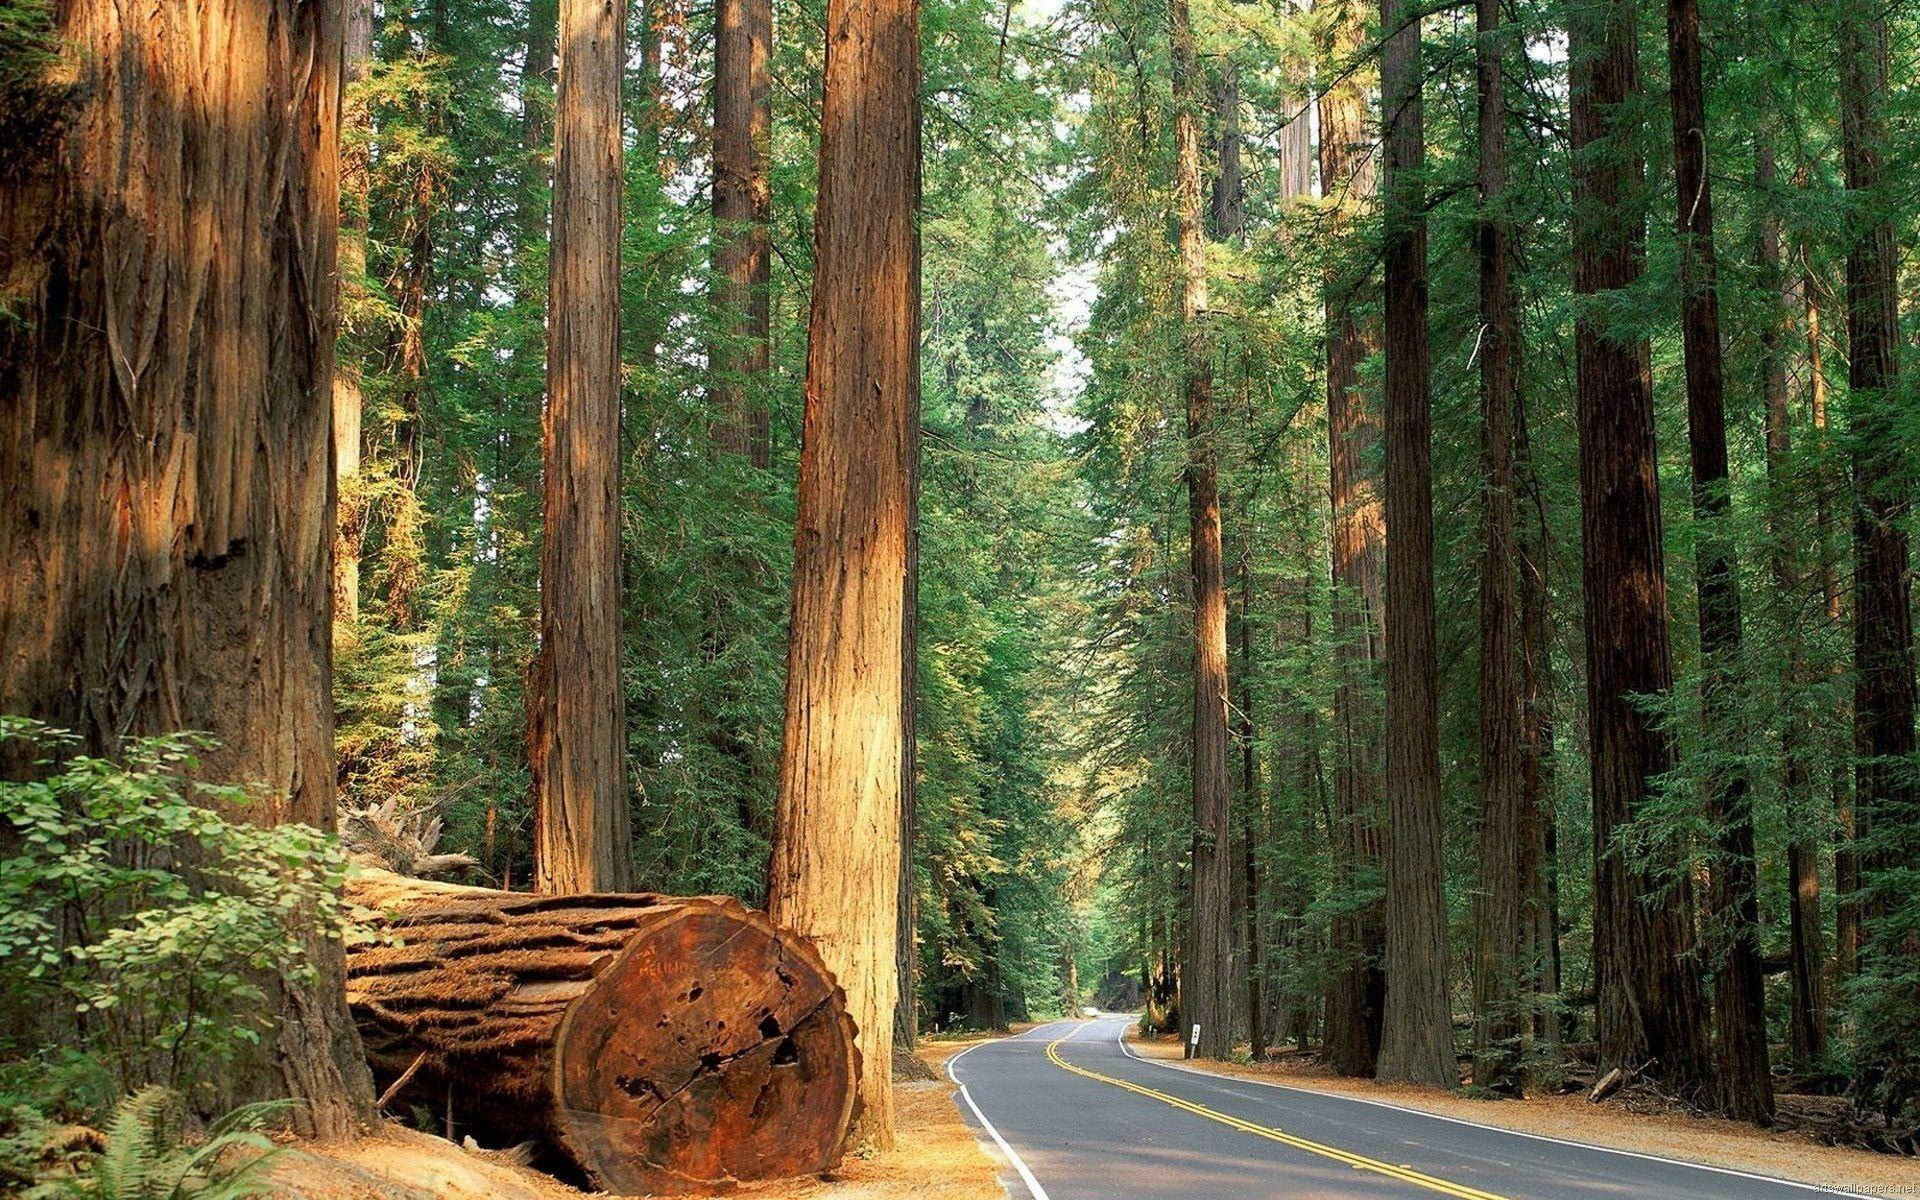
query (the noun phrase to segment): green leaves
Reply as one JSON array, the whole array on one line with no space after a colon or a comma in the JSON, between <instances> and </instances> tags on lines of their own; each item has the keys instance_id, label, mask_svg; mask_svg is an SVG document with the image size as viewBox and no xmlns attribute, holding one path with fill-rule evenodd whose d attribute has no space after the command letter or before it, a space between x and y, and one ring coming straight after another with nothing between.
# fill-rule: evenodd
<instances>
[{"instance_id":1,"label":"green leaves","mask_svg":"<svg viewBox=\"0 0 1920 1200\"><path fill-rule=\"evenodd\" d=\"M338 937L347 919L337 894L347 865L334 839L304 825L253 826L227 815L253 801L246 789L191 779L212 739L187 734L132 740L116 761L72 753L74 739L34 721L0 716L0 738L27 743L38 754L42 775L31 781L0 783L0 819L12 832L12 854L0 862L0 991L10 1003L69 1013L81 1044L113 1064L128 1090L159 1081L192 1093L215 1093L225 1066L270 1030L276 1009L268 982L311 978L307 941L317 934Z\"/></svg>"}]
</instances>

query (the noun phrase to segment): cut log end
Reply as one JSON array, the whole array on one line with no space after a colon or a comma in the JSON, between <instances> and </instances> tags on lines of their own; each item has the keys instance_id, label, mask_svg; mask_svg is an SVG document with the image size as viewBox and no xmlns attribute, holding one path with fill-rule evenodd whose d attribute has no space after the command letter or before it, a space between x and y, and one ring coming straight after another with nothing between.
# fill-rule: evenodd
<instances>
[{"instance_id":1,"label":"cut log end","mask_svg":"<svg viewBox=\"0 0 1920 1200\"><path fill-rule=\"evenodd\" d=\"M839 1141L851 1114L858 1065L849 1051L853 1027L837 987L810 948L777 930L764 916L728 902L705 901L680 907L631 944L562 1019L554 1065L558 1136L570 1155L612 1191L660 1191L671 1185L707 1191L738 1181L820 1173L836 1165Z\"/></svg>"}]
</instances>

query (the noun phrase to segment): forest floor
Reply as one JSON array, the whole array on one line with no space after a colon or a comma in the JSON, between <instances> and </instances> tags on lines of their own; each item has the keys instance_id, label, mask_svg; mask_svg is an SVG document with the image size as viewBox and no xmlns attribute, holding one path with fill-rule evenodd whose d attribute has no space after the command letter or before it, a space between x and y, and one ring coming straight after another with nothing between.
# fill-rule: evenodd
<instances>
[{"instance_id":1,"label":"forest floor","mask_svg":"<svg viewBox=\"0 0 1920 1200\"><path fill-rule=\"evenodd\" d=\"M1582 1094L1535 1096L1520 1100L1489 1098L1338 1076L1308 1056L1288 1056L1262 1063L1207 1063L1199 1069L1314 1091L1386 1103L1490 1127L1742 1171L1855 1192L1891 1195L1920 1195L1920 1161L1867 1150L1825 1145L1803 1132L1761 1130L1740 1122L1669 1112L1638 1112L1621 1107L1616 1099L1593 1105ZM1134 1032L1128 1039L1142 1056L1180 1061L1183 1048L1176 1034L1144 1039Z\"/></svg>"},{"instance_id":2,"label":"forest floor","mask_svg":"<svg viewBox=\"0 0 1920 1200\"><path fill-rule=\"evenodd\" d=\"M515 1161L508 1153L466 1150L447 1140L390 1124L376 1135L340 1145L303 1145L290 1148L271 1169L275 1195L298 1200L585 1200L590 1195ZM731 1195L754 1200L1002 1200L1006 1193L998 1181L998 1168L961 1117L944 1065L951 1056L987 1038L930 1041L917 1054L936 1079L895 1079L897 1145L892 1151L868 1156L850 1155L831 1177L742 1187Z\"/></svg>"}]
</instances>

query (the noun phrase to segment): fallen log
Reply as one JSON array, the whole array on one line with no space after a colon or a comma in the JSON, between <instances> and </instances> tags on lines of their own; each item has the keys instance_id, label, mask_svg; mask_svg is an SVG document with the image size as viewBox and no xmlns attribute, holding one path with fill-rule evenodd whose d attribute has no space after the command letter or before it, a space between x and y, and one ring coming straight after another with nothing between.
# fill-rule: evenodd
<instances>
[{"instance_id":1,"label":"fallen log","mask_svg":"<svg viewBox=\"0 0 1920 1200\"><path fill-rule=\"evenodd\" d=\"M348 948L347 997L377 1079L388 1088L506 1142L532 1137L572 1162L595 1187L622 1193L717 1191L742 1181L823 1173L836 1165L854 1106L857 1058L843 993L809 943L730 899L634 895L535 896L417 880L379 871L361 871L348 883L348 899L374 912L375 940Z\"/></svg>"}]
</instances>

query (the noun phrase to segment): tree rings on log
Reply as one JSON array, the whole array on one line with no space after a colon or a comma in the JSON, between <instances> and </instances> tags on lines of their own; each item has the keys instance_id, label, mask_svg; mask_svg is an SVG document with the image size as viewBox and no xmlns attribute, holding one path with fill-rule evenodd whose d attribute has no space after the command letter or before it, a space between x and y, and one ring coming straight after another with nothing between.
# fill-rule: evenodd
<instances>
[{"instance_id":1,"label":"tree rings on log","mask_svg":"<svg viewBox=\"0 0 1920 1200\"><path fill-rule=\"evenodd\" d=\"M853 1109L858 1063L843 994L809 942L730 899L626 895L537 896L431 883L368 871L349 884L350 899L375 911L380 940L348 951L348 999L377 1076L390 1081L415 1071L400 1093L437 1109L450 1098L455 1120L503 1140L538 1139L573 1163L596 1187L627 1194L724 1190L735 1182L821 1173L836 1165Z\"/></svg>"}]
</instances>

